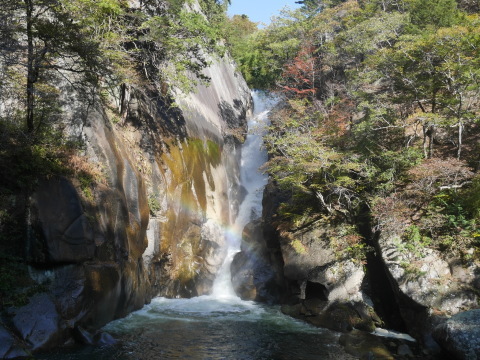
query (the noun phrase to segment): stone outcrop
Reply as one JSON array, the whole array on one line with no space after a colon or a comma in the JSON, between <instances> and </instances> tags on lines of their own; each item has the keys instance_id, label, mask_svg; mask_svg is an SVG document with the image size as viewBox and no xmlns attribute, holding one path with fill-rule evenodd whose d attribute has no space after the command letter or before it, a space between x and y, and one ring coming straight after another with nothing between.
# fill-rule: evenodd
<instances>
[{"instance_id":1,"label":"stone outcrop","mask_svg":"<svg viewBox=\"0 0 480 360\"><path fill-rule=\"evenodd\" d=\"M480 310L472 310L470 311L462 312L455 315L443 323L439 325L434 329L433 336L444 349L456 359L463 360L473 360L480 359Z\"/></svg>"},{"instance_id":2,"label":"stone outcrop","mask_svg":"<svg viewBox=\"0 0 480 360\"><path fill-rule=\"evenodd\" d=\"M458 258L451 257L447 260L439 251L431 248L418 246L413 250L407 249L397 233L387 228L379 234L377 251L381 256L390 281L390 285L394 290L402 318L411 334L418 338L429 347L437 347L432 340L431 334L436 325L447 317L468 309L478 308L478 283L479 265L474 262L465 262Z\"/></svg>"},{"instance_id":3,"label":"stone outcrop","mask_svg":"<svg viewBox=\"0 0 480 360\"><path fill-rule=\"evenodd\" d=\"M32 297L27 305L18 309L13 310L13 315L12 322L13 326L22 339L26 341L32 351L46 350L62 342L65 337L65 328L62 326L60 316L56 310L53 300L47 294L43 293Z\"/></svg>"},{"instance_id":4,"label":"stone outcrop","mask_svg":"<svg viewBox=\"0 0 480 360\"><path fill-rule=\"evenodd\" d=\"M339 332L349 332L355 329L362 330L368 332L374 331L376 327L381 325L381 321L375 312L373 308L360 301L333 301L333 302L312 298L293 305L282 305L282 312L290 316L300 319L318 327L327 328Z\"/></svg>"},{"instance_id":5,"label":"stone outcrop","mask_svg":"<svg viewBox=\"0 0 480 360\"><path fill-rule=\"evenodd\" d=\"M279 222L277 213L280 202L288 202L288 197L271 181L264 192L263 234L267 242L276 243L282 256L286 292L289 297L283 299L282 312L315 325L343 332L349 332L355 329L371 332L381 325L408 333L420 341L415 354L421 353L428 358L438 357L441 351L439 344L453 354L462 346L446 340L447 329L453 329L452 323L442 323L450 316L465 310L478 308L478 282L479 266L475 261L456 258L446 259L438 250L422 246L408 248L399 236L404 230L383 228L381 232L374 232L371 228L368 209L360 214L355 227L349 227L346 221L331 222L320 219L311 221L299 227ZM363 240L362 246L370 247L366 257L360 260L355 257L355 246L345 247L354 232L361 233ZM408 357L409 350L403 347L393 351ZM465 337L474 334L465 330ZM463 355L454 355L460 358L470 358ZM435 341L431 333L435 327ZM253 271L247 267L243 272Z\"/></svg>"},{"instance_id":6,"label":"stone outcrop","mask_svg":"<svg viewBox=\"0 0 480 360\"><path fill-rule=\"evenodd\" d=\"M282 311L287 314L306 321L317 326L324 327L337 331L349 331L356 328L372 332L381 322L373 309L373 305L365 286L367 281L362 262L358 259L352 259L342 244L342 235L351 232L351 226L341 223L333 225L319 219L297 229L280 230L276 225L275 216L279 203L288 199L271 181L265 189L263 201L263 222L249 224L245 230L241 253L237 254L232 265L232 281L240 295L248 299L257 299L258 292L263 289L259 279L283 279L283 288L280 283L277 287L283 289L281 297L276 300L283 302Z\"/></svg>"},{"instance_id":7,"label":"stone outcrop","mask_svg":"<svg viewBox=\"0 0 480 360\"><path fill-rule=\"evenodd\" d=\"M17 337L2 324L0 322L0 359L15 359L17 358L28 357L31 353L25 349L26 347Z\"/></svg>"},{"instance_id":8,"label":"stone outcrop","mask_svg":"<svg viewBox=\"0 0 480 360\"><path fill-rule=\"evenodd\" d=\"M252 300L270 303L277 303L282 299L284 292L284 280L282 274L282 264L281 255L277 249L268 246L263 235L263 225L261 220L255 220L245 226L242 237L241 251L235 255L231 265L232 283L234 289L237 295L244 300Z\"/></svg>"}]
</instances>

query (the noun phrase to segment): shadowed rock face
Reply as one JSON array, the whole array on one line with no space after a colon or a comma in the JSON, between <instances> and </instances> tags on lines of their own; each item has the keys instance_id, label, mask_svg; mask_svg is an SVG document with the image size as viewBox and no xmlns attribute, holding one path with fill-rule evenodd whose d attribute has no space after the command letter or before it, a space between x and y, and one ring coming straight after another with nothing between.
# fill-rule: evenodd
<instances>
[{"instance_id":1,"label":"shadowed rock face","mask_svg":"<svg viewBox=\"0 0 480 360\"><path fill-rule=\"evenodd\" d=\"M32 200L32 209L33 217L31 221L36 229L36 238L30 242L29 253L29 258L36 263L42 263L55 262L60 263L73 262L81 262L93 258L95 250L93 235L93 229L86 216L77 191L67 179L63 178L54 179L41 181Z\"/></svg>"},{"instance_id":2,"label":"shadowed rock face","mask_svg":"<svg viewBox=\"0 0 480 360\"><path fill-rule=\"evenodd\" d=\"M390 280L390 286L394 289L402 317L411 334L420 339L428 346L437 347L431 336L432 330L447 317L465 310L478 307L478 294L475 289L478 281L479 264L472 263L466 263L457 258L450 257L447 261L437 249L419 248L414 251L406 251L400 246L401 240L399 235L387 228L379 236L377 250L381 257Z\"/></svg>"},{"instance_id":3,"label":"shadowed rock face","mask_svg":"<svg viewBox=\"0 0 480 360\"><path fill-rule=\"evenodd\" d=\"M38 294L31 298L29 304L21 308L14 311L12 320L13 326L18 332L22 339L26 340L30 345L31 350L35 351L40 350L46 350L62 341L65 337L66 329L61 326L60 316L56 310L55 305L51 298L46 294Z\"/></svg>"},{"instance_id":4,"label":"shadowed rock face","mask_svg":"<svg viewBox=\"0 0 480 360\"><path fill-rule=\"evenodd\" d=\"M261 220L256 220L247 224L244 228L242 238L241 251L235 255L231 265L232 283L234 289L237 295L244 300L252 300L270 303L277 303L281 300L284 291L283 284L282 267L281 259L278 249L268 247L263 235L263 228Z\"/></svg>"},{"instance_id":5,"label":"shadowed rock face","mask_svg":"<svg viewBox=\"0 0 480 360\"><path fill-rule=\"evenodd\" d=\"M20 341L0 323L0 358L5 359L12 359L24 357L28 357L28 353L23 347Z\"/></svg>"}]
</instances>

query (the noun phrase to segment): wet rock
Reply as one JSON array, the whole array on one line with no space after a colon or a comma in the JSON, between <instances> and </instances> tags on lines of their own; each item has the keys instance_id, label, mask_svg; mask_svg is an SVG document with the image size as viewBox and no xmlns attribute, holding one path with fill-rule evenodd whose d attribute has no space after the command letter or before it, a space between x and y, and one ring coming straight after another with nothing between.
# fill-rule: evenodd
<instances>
[{"instance_id":1,"label":"wet rock","mask_svg":"<svg viewBox=\"0 0 480 360\"><path fill-rule=\"evenodd\" d=\"M263 223L259 220L251 222L245 226L243 233L242 243L241 247L242 251L236 254L231 265L231 277L233 287L238 296L245 300L253 300L274 303L280 301L283 283L281 273L281 263L278 257L278 250L269 248L264 239L263 234Z\"/></svg>"},{"instance_id":2,"label":"wet rock","mask_svg":"<svg viewBox=\"0 0 480 360\"><path fill-rule=\"evenodd\" d=\"M299 303L298 304L292 305L285 304L281 305L281 311L286 315L288 315L292 317L299 318L302 313L303 305Z\"/></svg>"},{"instance_id":3,"label":"wet rock","mask_svg":"<svg viewBox=\"0 0 480 360\"><path fill-rule=\"evenodd\" d=\"M243 300L255 300L257 296L257 292L254 281L254 274L253 267L256 265L250 260L245 252L240 252L235 255L233 260L231 264L232 284L234 290L237 295Z\"/></svg>"},{"instance_id":4,"label":"wet rock","mask_svg":"<svg viewBox=\"0 0 480 360\"><path fill-rule=\"evenodd\" d=\"M65 336L65 330L62 326L60 317L56 310L55 305L51 298L47 294L44 293L33 296L27 305L13 310L12 325L24 341L28 343L32 351L46 350L51 349L62 344Z\"/></svg>"},{"instance_id":5,"label":"wet rock","mask_svg":"<svg viewBox=\"0 0 480 360\"><path fill-rule=\"evenodd\" d=\"M348 332L355 329L371 332L375 330L376 326L380 325L380 320L372 308L365 304L360 302L349 302L345 303L337 302L333 302L317 299L304 300L301 304L289 305L282 305L281 310L284 314L303 320L313 325L324 328L340 332Z\"/></svg>"},{"instance_id":6,"label":"wet rock","mask_svg":"<svg viewBox=\"0 0 480 360\"><path fill-rule=\"evenodd\" d=\"M226 253L224 229L217 223L210 219L202 225L200 237L201 237L201 255L206 265L207 271L214 275L215 275L222 264L225 258Z\"/></svg>"},{"instance_id":7,"label":"wet rock","mask_svg":"<svg viewBox=\"0 0 480 360\"><path fill-rule=\"evenodd\" d=\"M342 335L339 340L340 344L344 346L347 352L361 359L375 359L394 360L395 358L391 351L386 347L381 339L375 336L358 330L355 330L347 334Z\"/></svg>"},{"instance_id":8,"label":"wet rock","mask_svg":"<svg viewBox=\"0 0 480 360\"><path fill-rule=\"evenodd\" d=\"M125 205L129 215L118 225L125 227L128 241L128 251L130 256L135 259L140 258L148 246L148 242L146 234L149 218L149 209L144 182L139 173L133 169L131 163L126 156L123 160L123 175L121 179L123 191L125 195Z\"/></svg>"},{"instance_id":9,"label":"wet rock","mask_svg":"<svg viewBox=\"0 0 480 360\"><path fill-rule=\"evenodd\" d=\"M74 334L75 340L79 343L86 345L99 346L106 346L115 344L117 342L110 334L100 331L93 334L80 326L76 326L74 330Z\"/></svg>"},{"instance_id":10,"label":"wet rock","mask_svg":"<svg viewBox=\"0 0 480 360\"><path fill-rule=\"evenodd\" d=\"M480 359L480 310L471 310L454 315L450 319L436 327L433 334L435 339L446 351L457 359L464 360L471 360Z\"/></svg>"},{"instance_id":11,"label":"wet rock","mask_svg":"<svg viewBox=\"0 0 480 360\"><path fill-rule=\"evenodd\" d=\"M412 351L409 346L405 344L402 344L398 346L397 353L399 356L406 357L413 357L414 355Z\"/></svg>"},{"instance_id":12,"label":"wet rock","mask_svg":"<svg viewBox=\"0 0 480 360\"><path fill-rule=\"evenodd\" d=\"M118 309L126 309L127 294L123 291L124 296L122 296L122 276L120 267L116 264L108 263L95 263L84 266L86 279L85 288L85 297L89 311L81 321L90 328L98 328L117 317Z\"/></svg>"},{"instance_id":13,"label":"wet rock","mask_svg":"<svg viewBox=\"0 0 480 360\"><path fill-rule=\"evenodd\" d=\"M76 326L73 333L76 341L81 344L88 345L93 345L95 344L94 337L92 334L82 327L80 326Z\"/></svg>"},{"instance_id":14,"label":"wet rock","mask_svg":"<svg viewBox=\"0 0 480 360\"><path fill-rule=\"evenodd\" d=\"M352 330L353 328L370 332L374 330L379 323L376 321L377 317L372 309L365 304L359 302L357 303L343 303L333 302L335 303L330 303L316 314L312 311L314 315L306 318L306 321L314 325L337 331L344 332ZM308 302L306 302L307 309L312 310L308 306Z\"/></svg>"},{"instance_id":15,"label":"wet rock","mask_svg":"<svg viewBox=\"0 0 480 360\"><path fill-rule=\"evenodd\" d=\"M65 266L59 267L53 271L53 277L51 287L50 285L51 292L54 297L57 310L63 319L70 323L74 323L80 320L84 315L83 309L88 305L89 300L85 298L85 284L86 280L84 267L80 265L69 265Z\"/></svg>"},{"instance_id":16,"label":"wet rock","mask_svg":"<svg viewBox=\"0 0 480 360\"><path fill-rule=\"evenodd\" d=\"M94 336L95 344L98 346L107 346L116 344L118 342L114 337L109 334L105 332L99 332Z\"/></svg>"}]
</instances>

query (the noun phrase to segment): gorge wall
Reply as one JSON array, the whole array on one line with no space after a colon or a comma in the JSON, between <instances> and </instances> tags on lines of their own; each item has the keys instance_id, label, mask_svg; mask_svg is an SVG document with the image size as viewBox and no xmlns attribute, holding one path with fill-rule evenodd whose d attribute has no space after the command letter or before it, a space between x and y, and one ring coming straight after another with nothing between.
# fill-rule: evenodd
<instances>
[{"instance_id":1,"label":"gorge wall","mask_svg":"<svg viewBox=\"0 0 480 360\"><path fill-rule=\"evenodd\" d=\"M25 245L30 279L42 289L30 297L26 306L9 307L0 326L0 358L12 358L70 343L75 339L85 343L108 342L108 338L92 335L99 328L115 318L122 317L148 303L153 296L188 297L209 293L216 273L225 256L223 229L235 215L237 205L239 147L246 127L246 117L252 105L250 91L232 61L226 58L214 58L204 73L211 78L210 86L198 85L195 93L185 94L177 93L174 100L178 107L153 89L124 86L108 98L111 106L106 107L99 101L85 102L68 81L60 80L57 85L61 100L65 136L82 140L82 153L74 157L75 176L57 176L41 179L26 202L28 235Z\"/></svg>"}]
</instances>

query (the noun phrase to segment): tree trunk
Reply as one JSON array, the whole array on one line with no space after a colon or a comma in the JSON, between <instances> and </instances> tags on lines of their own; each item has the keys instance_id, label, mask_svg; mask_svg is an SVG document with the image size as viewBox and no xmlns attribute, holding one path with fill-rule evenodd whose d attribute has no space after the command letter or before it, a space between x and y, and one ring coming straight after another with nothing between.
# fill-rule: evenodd
<instances>
[{"instance_id":1,"label":"tree trunk","mask_svg":"<svg viewBox=\"0 0 480 360\"><path fill-rule=\"evenodd\" d=\"M423 125L423 147L424 157L427 158L431 158L433 155L433 146L435 131L435 124L428 123ZM428 140L428 147L427 144L427 138Z\"/></svg>"},{"instance_id":2,"label":"tree trunk","mask_svg":"<svg viewBox=\"0 0 480 360\"><path fill-rule=\"evenodd\" d=\"M427 145L427 135L428 129L427 125L424 125L422 126L423 130L423 148L424 158L428 158Z\"/></svg>"},{"instance_id":3,"label":"tree trunk","mask_svg":"<svg viewBox=\"0 0 480 360\"><path fill-rule=\"evenodd\" d=\"M462 120L459 120L458 123L458 146L457 155L457 159L460 159L461 155L462 146L463 136L463 130L464 126Z\"/></svg>"},{"instance_id":4,"label":"tree trunk","mask_svg":"<svg viewBox=\"0 0 480 360\"><path fill-rule=\"evenodd\" d=\"M433 146L435 131L435 125L430 125L429 128L428 133L429 131L429 146L428 157L431 158L432 158L433 154Z\"/></svg>"},{"instance_id":5,"label":"tree trunk","mask_svg":"<svg viewBox=\"0 0 480 360\"><path fill-rule=\"evenodd\" d=\"M26 97L26 123L27 131L31 134L34 130L34 111L35 103L34 94L36 78L34 66L34 61L35 53L34 55L33 32L33 4L32 0L24 0L25 2L27 34L27 74Z\"/></svg>"},{"instance_id":6,"label":"tree trunk","mask_svg":"<svg viewBox=\"0 0 480 360\"><path fill-rule=\"evenodd\" d=\"M131 95L129 87L124 82L120 87L120 115L121 117L122 125L124 125L126 120L128 116L128 106L130 101Z\"/></svg>"}]
</instances>

